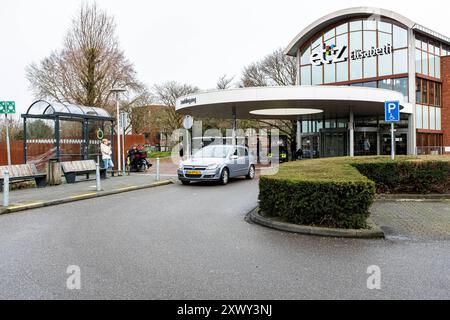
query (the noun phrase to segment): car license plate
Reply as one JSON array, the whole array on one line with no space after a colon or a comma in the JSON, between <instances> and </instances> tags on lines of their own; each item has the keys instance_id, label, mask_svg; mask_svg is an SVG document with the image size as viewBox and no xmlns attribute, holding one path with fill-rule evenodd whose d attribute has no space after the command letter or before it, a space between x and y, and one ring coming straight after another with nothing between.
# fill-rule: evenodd
<instances>
[{"instance_id":1,"label":"car license plate","mask_svg":"<svg viewBox=\"0 0 450 320\"><path fill-rule=\"evenodd\" d=\"M194 170L190 170L186 172L188 173L186 174L191 175L201 175L201 171Z\"/></svg>"}]
</instances>

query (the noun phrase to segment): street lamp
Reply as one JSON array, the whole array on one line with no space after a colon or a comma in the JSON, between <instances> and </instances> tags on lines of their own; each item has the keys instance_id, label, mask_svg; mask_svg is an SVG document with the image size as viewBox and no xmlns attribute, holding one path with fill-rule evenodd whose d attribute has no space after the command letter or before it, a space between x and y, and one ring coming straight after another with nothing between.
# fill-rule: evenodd
<instances>
[{"instance_id":1,"label":"street lamp","mask_svg":"<svg viewBox=\"0 0 450 320\"><path fill-rule=\"evenodd\" d=\"M122 170L121 160L122 156L121 147L121 141L120 134L121 136L120 123L120 118L119 101L119 97L120 93L126 92L126 88L115 87L117 88L114 88L110 89L110 93L115 93L116 95L116 105L117 125L117 131L116 129L117 135L117 155L118 169L119 175ZM125 168L125 164L124 162L124 166Z\"/></svg>"}]
</instances>

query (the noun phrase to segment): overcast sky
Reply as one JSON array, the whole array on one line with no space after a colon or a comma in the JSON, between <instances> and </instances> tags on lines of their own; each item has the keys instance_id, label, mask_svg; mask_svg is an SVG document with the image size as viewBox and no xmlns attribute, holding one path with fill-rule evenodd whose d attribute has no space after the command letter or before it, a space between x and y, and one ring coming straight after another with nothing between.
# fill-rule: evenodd
<instances>
[{"instance_id":1,"label":"overcast sky","mask_svg":"<svg viewBox=\"0 0 450 320\"><path fill-rule=\"evenodd\" d=\"M432 0L420 1L366 0L362 1L346 0L335 1L265 0L164 0L157 1L131 0L96 0L99 6L116 18L119 39L128 59L134 63L140 79L149 86L169 80L193 84L203 89L212 89L221 74L236 75L237 81L243 67L280 47L285 47L304 28L317 19L336 10L358 6L375 6L395 11L427 27L450 37L449 5L447 1ZM0 75L0 100L15 100L21 113L34 101L25 78L25 67L32 62L38 62L52 51L60 49L66 31L70 28L71 20L83 1L77 0L0 0Z\"/></svg>"}]
</instances>

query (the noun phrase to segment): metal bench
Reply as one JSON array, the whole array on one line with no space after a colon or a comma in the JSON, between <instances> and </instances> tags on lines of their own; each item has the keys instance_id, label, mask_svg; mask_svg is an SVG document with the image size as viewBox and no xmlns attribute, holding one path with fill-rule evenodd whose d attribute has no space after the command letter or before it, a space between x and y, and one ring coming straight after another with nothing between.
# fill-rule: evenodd
<instances>
[{"instance_id":1,"label":"metal bench","mask_svg":"<svg viewBox=\"0 0 450 320\"><path fill-rule=\"evenodd\" d=\"M96 164L94 160L83 160L79 161L62 162L61 164L64 175L67 183L71 184L76 182L76 175L82 175L86 174L87 179L89 179L89 174L94 173L95 175L96 169ZM101 179L106 179L106 169L100 167L100 175Z\"/></svg>"},{"instance_id":2,"label":"metal bench","mask_svg":"<svg viewBox=\"0 0 450 320\"><path fill-rule=\"evenodd\" d=\"M33 164L21 164L23 165L0 166L0 190L4 189L3 188L4 174L5 168L9 173L9 180L12 181L31 180L35 180L37 188L41 188L45 187L46 183L46 174L39 173L35 165Z\"/></svg>"}]
</instances>

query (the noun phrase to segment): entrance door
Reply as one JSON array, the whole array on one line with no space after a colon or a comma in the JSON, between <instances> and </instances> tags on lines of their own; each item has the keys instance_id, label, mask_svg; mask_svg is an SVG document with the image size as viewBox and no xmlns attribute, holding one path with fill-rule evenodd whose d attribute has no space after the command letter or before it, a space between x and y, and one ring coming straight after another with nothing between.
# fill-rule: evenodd
<instances>
[{"instance_id":1,"label":"entrance door","mask_svg":"<svg viewBox=\"0 0 450 320\"><path fill-rule=\"evenodd\" d=\"M328 130L326 129L321 131L321 149L320 147L322 157L337 157L346 156L348 152L348 134L347 130Z\"/></svg>"},{"instance_id":2,"label":"entrance door","mask_svg":"<svg viewBox=\"0 0 450 320\"><path fill-rule=\"evenodd\" d=\"M377 128L373 128L371 131L367 130L355 131L354 136L354 156L366 156L377 155Z\"/></svg>"},{"instance_id":3,"label":"entrance door","mask_svg":"<svg viewBox=\"0 0 450 320\"><path fill-rule=\"evenodd\" d=\"M395 154L400 155L406 155L407 153L407 133L401 132L401 131L395 133ZM381 148L381 154L384 155L390 155L391 153L391 134L384 131L382 135Z\"/></svg>"}]
</instances>

